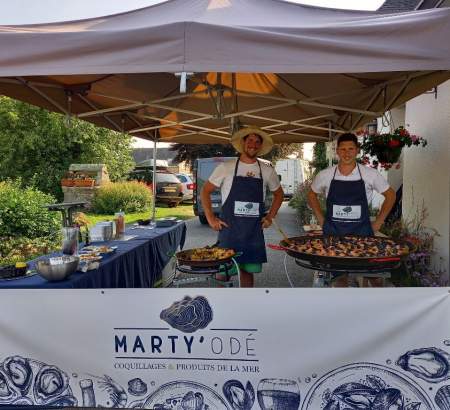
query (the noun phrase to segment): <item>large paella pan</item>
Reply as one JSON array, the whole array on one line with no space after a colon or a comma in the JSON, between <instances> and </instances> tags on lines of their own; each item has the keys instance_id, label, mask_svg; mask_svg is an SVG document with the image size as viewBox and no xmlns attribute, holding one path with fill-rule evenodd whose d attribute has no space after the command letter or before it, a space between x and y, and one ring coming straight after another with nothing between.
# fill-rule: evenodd
<instances>
[{"instance_id":1,"label":"large paella pan","mask_svg":"<svg viewBox=\"0 0 450 410\"><path fill-rule=\"evenodd\" d=\"M411 250L411 245L405 242L396 240L389 238L370 236L371 237L353 236L337 236L310 235L290 238L280 241L280 248L284 250L289 255L300 261L308 261L313 267L324 267L340 269L346 268L355 269L391 269L398 266L409 254Z\"/></svg>"}]
</instances>

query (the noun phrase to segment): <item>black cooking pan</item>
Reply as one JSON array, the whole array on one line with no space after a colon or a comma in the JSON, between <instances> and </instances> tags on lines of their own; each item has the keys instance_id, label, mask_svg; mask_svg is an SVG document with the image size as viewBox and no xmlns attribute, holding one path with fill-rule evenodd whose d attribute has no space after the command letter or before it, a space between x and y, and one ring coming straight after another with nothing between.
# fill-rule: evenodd
<instances>
[{"instance_id":1,"label":"black cooking pan","mask_svg":"<svg viewBox=\"0 0 450 410\"><path fill-rule=\"evenodd\" d=\"M306 236L294 237L283 240L280 243L279 249L284 251L290 256L298 260L307 261L314 267L322 267L341 269L347 268L352 269L370 270L376 267L378 269L392 269L399 266L400 262L408 257L408 253L400 256L384 257L357 257L327 256L305 253L290 248L288 242L294 242L298 244L309 240L318 239L326 239L326 236L320 235L308 235ZM403 241L398 241L394 240L395 243L402 245L407 245L411 251L411 245ZM377 239L385 239L378 236ZM387 239L392 240L391 238L384 238Z\"/></svg>"},{"instance_id":2,"label":"black cooking pan","mask_svg":"<svg viewBox=\"0 0 450 410\"><path fill-rule=\"evenodd\" d=\"M212 267L216 267L220 265L225 264L230 262L234 256L237 256L235 252L230 256L226 258L213 260L191 260L191 254L196 249L187 249L189 250L184 250L177 253L175 255L177 259L178 265L182 266L199 267L206 267L204 268Z\"/></svg>"}]
</instances>

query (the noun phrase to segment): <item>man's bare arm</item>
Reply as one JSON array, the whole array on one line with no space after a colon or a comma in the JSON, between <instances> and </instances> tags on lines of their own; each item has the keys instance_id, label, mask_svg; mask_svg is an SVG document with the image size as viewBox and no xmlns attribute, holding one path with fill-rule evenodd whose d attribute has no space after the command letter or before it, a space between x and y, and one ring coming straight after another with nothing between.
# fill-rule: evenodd
<instances>
[{"instance_id":1,"label":"man's bare arm","mask_svg":"<svg viewBox=\"0 0 450 410\"><path fill-rule=\"evenodd\" d=\"M375 232L379 231L384 222L386 218L389 214L395 203L396 197L395 191L391 188L382 193L385 198L380 210L376 219L372 224L372 227Z\"/></svg>"},{"instance_id":2,"label":"man's bare arm","mask_svg":"<svg viewBox=\"0 0 450 410\"><path fill-rule=\"evenodd\" d=\"M273 191L273 197L272 204L270 210L266 216L262 218L262 224L263 228L267 228L272 224L272 220L276 215L283 201L284 195L284 193L282 187L280 186L277 190Z\"/></svg>"},{"instance_id":3,"label":"man's bare arm","mask_svg":"<svg viewBox=\"0 0 450 410\"><path fill-rule=\"evenodd\" d=\"M213 210L212 211L211 196L212 192L218 189L215 185L208 181L207 180L202 189L201 194L201 202L204 209L205 213L208 223L212 229L218 231L222 229L222 227L229 227L226 223L215 216Z\"/></svg>"},{"instance_id":4,"label":"man's bare arm","mask_svg":"<svg viewBox=\"0 0 450 410\"><path fill-rule=\"evenodd\" d=\"M324 223L324 218L319 201L318 196L313 190L308 191L307 201L308 199L308 204L311 208L317 220L319 225L322 227Z\"/></svg>"}]
</instances>

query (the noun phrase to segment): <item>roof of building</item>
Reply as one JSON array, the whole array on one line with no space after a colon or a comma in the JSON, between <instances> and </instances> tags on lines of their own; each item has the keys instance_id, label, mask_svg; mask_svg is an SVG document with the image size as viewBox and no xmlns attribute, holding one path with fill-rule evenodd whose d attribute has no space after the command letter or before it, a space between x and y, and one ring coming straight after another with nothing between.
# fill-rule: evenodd
<instances>
[{"instance_id":1,"label":"roof of building","mask_svg":"<svg viewBox=\"0 0 450 410\"><path fill-rule=\"evenodd\" d=\"M441 0L386 0L382 5L376 12L383 13L396 13L417 10L429 9L442 6L444 2Z\"/></svg>"}]
</instances>

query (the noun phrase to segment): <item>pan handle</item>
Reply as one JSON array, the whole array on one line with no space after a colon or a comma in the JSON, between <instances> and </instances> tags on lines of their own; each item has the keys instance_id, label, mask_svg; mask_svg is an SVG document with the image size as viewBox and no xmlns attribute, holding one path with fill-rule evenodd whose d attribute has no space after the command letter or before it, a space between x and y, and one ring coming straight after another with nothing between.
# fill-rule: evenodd
<instances>
[{"instance_id":1,"label":"pan handle","mask_svg":"<svg viewBox=\"0 0 450 410\"><path fill-rule=\"evenodd\" d=\"M287 249L279 245L273 244L267 244L267 247L273 250L285 251Z\"/></svg>"},{"instance_id":2,"label":"pan handle","mask_svg":"<svg viewBox=\"0 0 450 410\"><path fill-rule=\"evenodd\" d=\"M384 258L380 258L372 259L368 260L372 263L383 262L390 262L399 261L402 259L399 257L388 257Z\"/></svg>"}]
</instances>

